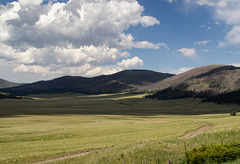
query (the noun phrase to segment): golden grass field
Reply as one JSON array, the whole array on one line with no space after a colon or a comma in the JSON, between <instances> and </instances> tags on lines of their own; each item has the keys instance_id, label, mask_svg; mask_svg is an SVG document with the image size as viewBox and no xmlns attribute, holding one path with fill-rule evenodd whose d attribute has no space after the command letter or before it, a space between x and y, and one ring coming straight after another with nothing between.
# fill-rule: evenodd
<instances>
[{"instance_id":1,"label":"golden grass field","mask_svg":"<svg viewBox=\"0 0 240 164\"><path fill-rule=\"evenodd\" d=\"M235 141L240 141L239 137L240 133L240 116L230 116L229 112L233 110L238 110L239 106L235 105L219 105L211 103L203 103L198 99L187 99L163 101L144 99L144 95L127 95L123 94L105 95L87 95L65 94L63 95L33 95L36 100L9 100L0 100L0 163L87 163L169 163L169 161L176 163L184 163L184 155L185 149L189 150L202 145L229 143ZM196 133L196 135L190 135L181 139L181 137L191 132ZM194 130L204 129L199 132ZM205 129L203 127L210 127Z\"/></svg>"}]
</instances>

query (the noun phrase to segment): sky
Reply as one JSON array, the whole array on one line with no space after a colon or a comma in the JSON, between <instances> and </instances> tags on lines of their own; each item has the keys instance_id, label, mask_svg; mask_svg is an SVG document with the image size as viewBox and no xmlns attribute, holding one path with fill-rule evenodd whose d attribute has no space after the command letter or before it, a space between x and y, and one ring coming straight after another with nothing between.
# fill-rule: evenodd
<instances>
[{"instance_id":1,"label":"sky","mask_svg":"<svg viewBox=\"0 0 240 164\"><path fill-rule=\"evenodd\" d=\"M219 64L240 66L240 0L0 0L0 78L14 82L27 83L43 80L47 80L66 75L90 77L115 73L127 69L144 69L167 73L179 74L193 68L206 65Z\"/></svg>"}]
</instances>

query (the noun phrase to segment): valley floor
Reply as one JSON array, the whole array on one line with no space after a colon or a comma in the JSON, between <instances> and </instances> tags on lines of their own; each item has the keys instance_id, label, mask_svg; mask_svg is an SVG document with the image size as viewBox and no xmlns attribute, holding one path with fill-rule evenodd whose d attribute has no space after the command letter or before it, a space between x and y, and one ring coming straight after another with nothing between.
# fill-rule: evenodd
<instances>
[{"instance_id":1,"label":"valley floor","mask_svg":"<svg viewBox=\"0 0 240 164\"><path fill-rule=\"evenodd\" d=\"M203 103L198 99L188 99L163 101L144 99L144 95L81 95L69 94L67 95L34 95L35 100L26 99L18 100L0 100L0 163L169 163L169 161L176 163L184 162L184 152L193 148L198 147L204 144L210 145L215 144L229 143L235 141L240 142L240 123L239 116L230 116L229 111L236 110L240 107L236 105L219 105L211 103Z\"/></svg>"}]
</instances>

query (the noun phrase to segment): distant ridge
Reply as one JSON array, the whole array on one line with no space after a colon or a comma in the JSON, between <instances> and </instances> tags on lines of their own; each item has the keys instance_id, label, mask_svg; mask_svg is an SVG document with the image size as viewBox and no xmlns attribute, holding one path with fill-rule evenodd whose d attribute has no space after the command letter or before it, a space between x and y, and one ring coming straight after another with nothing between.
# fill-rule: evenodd
<instances>
[{"instance_id":1,"label":"distant ridge","mask_svg":"<svg viewBox=\"0 0 240 164\"><path fill-rule=\"evenodd\" d=\"M163 80L162 81L139 88L139 91L155 92L169 88L171 88L184 91L205 92L210 92L214 94L217 94L230 92L235 91L240 89L240 67L236 67L229 65L211 65L207 66L199 67L186 72L177 75Z\"/></svg>"},{"instance_id":2,"label":"distant ridge","mask_svg":"<svg viewBox=\"0 0 240 164\"><path fill-rule=\"evenodd\" d=\"M6 88L13 87L21 85L22 84L10 82L6 80L0 78L0 88Z\"/></svg>"},{"instance_id":3,"label":"distant ridge","mask_svg":"<svg viewBox=\"0 0 240 164\"><path fill-rule=\"evenodd\" d=\"M0 92L4 92L11 93L17 95L39 94L44 93L58 93L71 92L89 94L112 93L117 93L127 91L131 91L135 90L144 85L152 84L152 83L163 80L170 77L174 76L173 74L163 73L156 72L147 70L126 70L110 75L105 75L89 78L78 76L66 76L47 81L41 81L16 87L4 89L1 89Z\"/></svg>"}]
</instances>

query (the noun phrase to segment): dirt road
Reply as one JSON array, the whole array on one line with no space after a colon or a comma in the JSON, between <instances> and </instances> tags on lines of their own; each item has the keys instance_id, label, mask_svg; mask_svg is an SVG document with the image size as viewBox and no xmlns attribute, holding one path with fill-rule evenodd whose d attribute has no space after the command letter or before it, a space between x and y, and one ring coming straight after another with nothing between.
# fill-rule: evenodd
<instances>
[{"instance_id":1,"label":"dirt road","mask_svg":"<svg viewBox=\"0 0 240 164\"><path fill-rule=\"evenodd\" d=\"M190 132L187 133L183 136L178 138L181 139L185 139L194 137L208 130L214 126L215 125L209 124L202 126L199 128Z\"/></svg>"}]
</instances>

